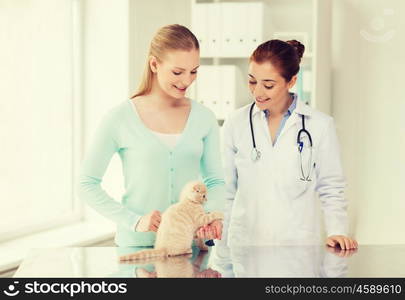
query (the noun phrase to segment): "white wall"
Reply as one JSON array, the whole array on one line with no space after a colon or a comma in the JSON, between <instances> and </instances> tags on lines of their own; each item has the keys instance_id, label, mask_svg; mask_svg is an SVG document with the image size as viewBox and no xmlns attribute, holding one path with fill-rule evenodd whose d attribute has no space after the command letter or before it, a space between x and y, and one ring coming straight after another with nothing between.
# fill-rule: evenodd
<instances>
[{"instance_id":1,"label":"white wall","mask_svg":"<svg viewBox=\"0 0 405 300\"><path fill-rule=\"evenodd\" d=\"M128 0L86 0L84 4L84 95L86 130L86 139L93 125L107 109L127 98L128 88Z\"/></svg>"},{"instance_id":2,"label":"white wall","mask_svg":"<svg viewBox=\"0 0 405 300\"><path fill-rule=\"evenodd\" d=\"M333 70L332 81L332 112L335 119L342 148L344 167L349 186L346 194L350 203L351 231L361 244L405 244L405 194L404 190L405 176L405 125L404 121L405 102L403 76L405 64L405 2L400 0L381 1L377 0L333 0L332 49Z\"/></svg>"},{"instance_id":3,"label":"white wall","mask_svg":"<svg viewBox=\"0 0 405 300\"><path fill-rule=\"evenodd\" d=\"M148 1L136 0L129 0L129 13L130 17L129 32L129 78L130 96L134 95L140 83L145 66L150 43L155 32L161 27L170 24L180 24L189 27L191 23L191 0L152 0Z\"/></svg>"},{"instance_id":4,"label":"white wall","mask_svg":"<svg viewBox=\"0 0 405 300\"><path fill-rule=\"evenodd\" d=\"M72 160L74 154L72 150L73 127L72 112L72 93L74 88L72 78L72 4L70 0L58 1L47 0L37 1L18 1L0 0L0 142L0 189L1 193L0 210L0 240L6 239L57 224L63 223L67 216L72 217Z\"/></svg>"}]
</instances>

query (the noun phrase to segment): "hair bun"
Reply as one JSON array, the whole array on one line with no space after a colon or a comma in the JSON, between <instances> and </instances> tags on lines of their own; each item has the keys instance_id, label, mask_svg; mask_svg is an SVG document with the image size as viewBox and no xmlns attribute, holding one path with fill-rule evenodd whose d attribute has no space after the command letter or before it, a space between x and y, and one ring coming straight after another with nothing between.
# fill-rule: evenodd
<instances>
[{"instance_id":1,"label":"hair bun","mask_svg":"<svg viewBox=\"0 0 405 300\"><path fill-rule=\"evenodd\" d=\"M300 59L301 59L305 50L305 46L303 44L296 40L291 40L287 41L287 43L293 46L296 51L299 58Z\"/></svg>"}]
</instances>

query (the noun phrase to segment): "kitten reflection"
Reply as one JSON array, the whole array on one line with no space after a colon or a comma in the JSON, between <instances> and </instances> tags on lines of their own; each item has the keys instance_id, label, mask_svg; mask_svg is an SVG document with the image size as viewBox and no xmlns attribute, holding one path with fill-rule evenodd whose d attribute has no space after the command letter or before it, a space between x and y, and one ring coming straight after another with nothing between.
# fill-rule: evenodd
<instances>
[{"instance_id":1,"label":"kitten reflection","mask_svg":"<svg viewBox=\"0 0 405 300\"><path fill-rule=\"evenodd\" d=\"M222 274L210 268L201 270L202 263L207 252L200 252L200 253L193 262L191 261L192 255L190 254L171 257L147 258L136 261L137 268L136 269L136 277L141 278L220 278ZM147 268L139 267L139 265L154 265L154 271L148 271ZM132 264L135 262L128 261L124 261L123 264Z\"/></svg>"}]
</instances>

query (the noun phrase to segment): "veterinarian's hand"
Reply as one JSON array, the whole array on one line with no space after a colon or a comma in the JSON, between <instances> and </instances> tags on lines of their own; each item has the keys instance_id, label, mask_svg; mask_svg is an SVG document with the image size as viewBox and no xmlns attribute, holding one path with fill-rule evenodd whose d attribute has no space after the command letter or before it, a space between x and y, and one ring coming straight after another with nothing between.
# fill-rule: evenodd
<instances>
[{"instance_id":1,"label":"veterinarian's hand","mask_svg":"<svg viewBox=\"0 0 405 300\"><path fill-rule=\"evenodd\" d=\"M222 239L222 232L223 224L221 220L214 220L209 226L213 227L215 233L214 238L220 240Z\"/></svg>"},{"instance_id":2,"label":"veterinarian's hand","mask_svg":"<svg viewBox=\"0 0 405 300\"><path fill-rule=\"evenodd\" d=\"M197 278L221 278L222 276L222 274L217 271L210 268L202 271L198 271L200 270L195 271L194 277Z\"/></svg>"},{"instance_id":3,"label":"veterinarian's hand","mask_svg":"<svg viewBox=\"0 0 405 300\"><path fill-rule=\"evenodd\" d=\"M155 210L153 211L152 211L148 214L142 217L141 218L136 228L136 231L141 232L146 232L150 231L157 232L158 229L161 221L161 215L160 211Z\"/></svg>"},{"instance_id":4,"label":"veterinarian's hand","mask_svg":"<svg viewBox=\"0 0 405 300\"><path fill-rule=\"evenodd\" d=\"M333 254L339 257L346 258L351 256L356 253L357 253L358 249L357 248L353 249L344 250L338 247L331 247L327 245L325 247L328 252Z\"/></svg>"},{"instance_id":5,"label":"veterinarian's hand","mask_svg":"<svg viewBox=\"0 0 405 300\"><path fill-rule=\"evenodd\" d=\"M208 225L203 226L198 229L197 230L196 234L198 238L205 239L221 239L222 237L222 221L218 220L214 221Z\"/></svg>"},{"instance_id":6,"label":"veterinarian's hand","mask_svg":"<svg viewBox=\"0 0 405 300\"><path fill-rule=\"evenodd\" d=\"M356 249L358 248L358 244L356 240L352 239L342 235L332 235L334 236L329 236L326 241L326 244L331 247L341 246L340 247L341 249L346 250L352 249Z\"/></svg>"},{"instance_id":7,"label":"veterinarian's hand","mask_svg":"<svg viewBox=\"0 0 405 300\"><path fill-rule=\"evenodd\" d=\"M197 238L204 239L213 239L215 234L213 229L210 225L206 225L199 228L198 228L196 232Z\"/></svg>"},{"instance_id":8,"label":"veterinarian's hand","mask_svg":"<svg viewBox=\"0 0 405 300\"><path fill-rule=\"evenodd\" d=\"M143 268L136 268L136 274L135 274L137 278L157 278L157 273L155 272L150 272Z\"/></svg>"}]
</instances>

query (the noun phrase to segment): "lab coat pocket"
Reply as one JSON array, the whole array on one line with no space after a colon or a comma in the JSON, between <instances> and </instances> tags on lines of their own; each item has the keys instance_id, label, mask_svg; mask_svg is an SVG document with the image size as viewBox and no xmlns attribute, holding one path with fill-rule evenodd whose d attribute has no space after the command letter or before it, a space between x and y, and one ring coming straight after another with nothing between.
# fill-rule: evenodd
<instances>
[{"instance_id":1,"label":"lab coat pocket","mask_svg":"<svg viewBox=\"0 0 405 300\"><path fill-rule=\"evenodd\" d=\"M258 162L253 161L252 162L250 150L249 152L248 149L238 149L238 150L235 155L235 164L238 174L239 180L243 179L244 178L250 178L252 174L252 173L258 167L256 166Z\"/></svg>"},{"instance_id":2,"label":"lab coat pocket","mask_svg":"<svg viewBox=\"0 0 405 300\"><path fill-rule=\"evenodd\" d=\"M310 148L304 149L301 154L296 148L289 150L288 157L292 158L282 164L282 170L280 178L280 186L283 190L283 193L291 200L303 197L305 193L315 180L315 171L314 162L315 152L316 151L312 150L312 155Z\"/></svg>"}]
</instances>

